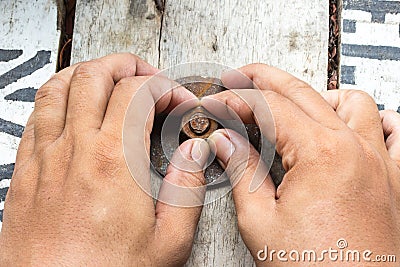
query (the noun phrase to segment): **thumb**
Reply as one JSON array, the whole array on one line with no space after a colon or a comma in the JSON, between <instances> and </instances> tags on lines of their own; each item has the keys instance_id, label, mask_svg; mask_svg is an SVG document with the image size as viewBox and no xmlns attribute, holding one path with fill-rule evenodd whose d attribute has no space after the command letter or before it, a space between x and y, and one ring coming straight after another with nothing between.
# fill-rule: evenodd
<instances>
[{"instance_id":1,"label":"thumb","mask_svg":"<svg viewBox=\"0 0 400 267\"><path fill-rule=\"evenodd\" d=\"M161 246L158 251L165 251L166 248L170 249L168 263L163 262L163 265L175 264L182 264L181 260L189 257L197 225L201 212L206 190L203 168L207 161L210 153L210 149L206 141L199 139L191 139L181 144L174 154L168 167L167 172L160 190L156 206L156 216L157 220L156 227L156 232L157 244Z\"/></svg>"},{"instance_id":2,"label":"thumb","mask_svg":"<svg viewBox=\"0 0 400 267\"><path fill-rule=\"evenodd\" d=\"M268 170L264 162L260 159L260 155L252 145L243 137L239 134L231 130L216 130L209 138L210 149L215 153L220 163L227 173L230 178L233 189L232 188L235 205L239 218L241 213L249 214L249 210L258 213L252 215L258 216L259 212L270 209L275 202L275 194L276 190L270 175L268 174Z\"/></svg>"}]
</instances>

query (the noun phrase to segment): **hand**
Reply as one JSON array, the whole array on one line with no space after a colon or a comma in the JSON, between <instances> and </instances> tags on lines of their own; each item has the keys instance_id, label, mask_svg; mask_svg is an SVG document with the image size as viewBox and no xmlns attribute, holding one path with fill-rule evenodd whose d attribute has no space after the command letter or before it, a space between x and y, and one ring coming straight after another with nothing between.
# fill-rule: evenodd
<instances>
[{"instance_id":1,"label":"hand","mask_svg":"<svg viewBox=\"0 0 400 267\"><path fill-rule=\"evenodd\" d=\"M322 251L330 248L338 250L337 241L342 238L348 242L348 250L371 250L370 260L374 260L376 255L400 255L400 197L399 116L392 113L382 113L382 122L376 105L371 97L360 91L337 90L324 93L324 98L307 84L284 72L266 65L257 64L244 67L238 70L251 79L258 88L268 104L274 120L259 120L269 112L261 109L261 101L254 90L230 90L203 99L202 104L208 109L212 109L211 103L216 100L222 102L238 114L244 122L257 122L261 130L270 134L275 125L276 150L281 155L286 174L278 188L274 186L265 166L259 165L259 154L244 138L230 130L219 130L210 137L210 145L233 181L233 195L238 217L239 229L243 239L259 266L293 265L293 260L288 256L291 249L300 252L299 262L309 267L310 262L301 260L303 250L315 250L317 260L323 256ZM249 84L230 72L221 77L227 88L248 88ZM254 193L248 190L257 170L263 171L264 182ZM329 254L325 254L323 265L354 266L354 262L330 261ZM280 261L277 254L279 250L286 250L279 256L289 262ZM364 261L360 255L363 266L373 263ZM236 173L243 170L243 175L239 178ZM270 253L275 250L271 262Z\"/></svg>"},{"instance_id":2,"label":"hand","mask_svg":"<svg viewBox=\"0 0 400 267\"><path fill-rule=\"evenodd\" d=\"M382 124L384 132L386 146L388 150L390 157L395 161L396 161L398 166L400 166L400 114L395 112L391 110L384 110L379 112L382 120Z\"/></svg>"},{"instance_id":3,"label":"hand","mask_svg":"<svg viewBox=\"0 0 400 267\"><path fill-rule=\"evenodd\" d=\"M44 85L37 92L34 112L30 118L20 144L14 173L5 204L3 228L0 237L0 266L31 265L47 266L52 265L80 265L97 266L101 265L158 266L182 265L189 256L201 207L184 208L174 207L159 201L154 206L152 197L145 193L134 180L149 181L148 149L154 114L172 109L182 102L190 100L198 101L196 97L181 87L169 91L172 81L165 80L142 92L145 98L141 106L130 106L132 116L129 121L135 125L130 136L139 146L128 149L136 152L134 161L141 164L133 179L125 163L122 135L125 115L132 96L138 94L140 88L157 70L132 54L117 54L72 66L56 74ZM190 173L176 168L171 163L159 194L172 199L180 197L168 194L168 184L199 186L204 182L203 172ZM208 155L208 146L198 140L191 140L182 144L176 158L192 160L192 153L200 165ZM150 115L147 123L143 118L147 119L146 107Z\"/></svg>"}]
</instances>

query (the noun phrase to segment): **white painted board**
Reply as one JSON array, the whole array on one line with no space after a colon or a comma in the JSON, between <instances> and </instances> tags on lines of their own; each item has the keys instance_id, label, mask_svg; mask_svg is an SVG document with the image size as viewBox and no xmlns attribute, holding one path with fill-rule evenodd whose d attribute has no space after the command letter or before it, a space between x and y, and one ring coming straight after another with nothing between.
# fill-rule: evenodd
<instances>
[{"instance_id":1,"label":"white painted board","mask_svg":"<svg viewBox=\"0 0 400 267\"><path fill-rule=\"evenodd\" d=\"M57 8L56 1L51 0L21 1L5 0L0 2L2 13L0 17L0 79L0 222L2 218L3 203L10 180L17 149L19 144L21 134L34 105L32 100L37 89L55 72L60 32L57 28Z\"/></svg>"},{"instance_id":2,"label":"white painted board","mask_svg":"<svg viewBox=\"0 0 400 267\"><path fill-rule=\"evenodd\" d=\"M400 4L399 0L384 1L373 0L364 2L357 0L344 0L341 19L342 33L340 55L341 61L340 88L347 89L357 89L365 91L375 98L381 109L390 109L400 111Z\"/></svg>"}]
</instances>

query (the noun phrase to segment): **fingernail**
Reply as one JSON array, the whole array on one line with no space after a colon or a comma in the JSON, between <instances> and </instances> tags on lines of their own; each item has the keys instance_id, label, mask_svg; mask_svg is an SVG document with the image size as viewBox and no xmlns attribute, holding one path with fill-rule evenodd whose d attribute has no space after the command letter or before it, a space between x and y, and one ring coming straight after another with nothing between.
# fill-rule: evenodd
<instances>
[{"instance_id":1,"label":"fingernail","mask_svg":"<svg viewBox=\"0 0 400 267\"><path fill-rule=\"evenodd\" d=\"M227 168L226 167L229 161L235 150L235 148L233 144L225 131L215 131L208 139L208 140L211 150L216 154L218 162L220 163L223 168Z\"/></svg>"},{"instance_id":2,"label":"fingernail","mask_svg":"<svg viewBox=\"0 0 400 267\"><path fill-rule=\"evenodd\" d=\"M194 139L191 151L191 156L194 161L201 167L204 167L208 159L210 152L210 148L207 142L202 139Z\"/></svg>"}]
</instances>

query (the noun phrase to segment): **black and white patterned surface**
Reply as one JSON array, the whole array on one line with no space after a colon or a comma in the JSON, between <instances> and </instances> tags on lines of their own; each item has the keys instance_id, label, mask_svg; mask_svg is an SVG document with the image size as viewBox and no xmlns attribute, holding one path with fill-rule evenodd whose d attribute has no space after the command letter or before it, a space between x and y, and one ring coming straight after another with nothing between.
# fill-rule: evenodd
<instances>
[{"instance_id":1,"label":"black and white patterned surface","mask_svg":"<svg viewBox=\"0 0 400 267\"><path fill-rule=\"evenodd\" d=\"M5 198L13 171L16 153L23 130L27 120L33 109L36 90L55 72L59 37L59 32L57 28L57 9L56 2L52 0L20 1L5 0L0 2L2 13L0 17L0 59L0 230L3 215L4 203Z\"/></svg>"},{"instance_id":2,"label":"black and white patterned surface","mask_svg":"<svg viewBox=\"0 0 400 267\"><path fill-rule=\"evenodd\" d=\"M400 112L400 1L388 0L343 0L341 45L341 88L364 90L374 97L381 109L392 109Z\"/></svg>"},{"instance_id":3,"label":"black and white patterned surface","mask_svg":"<svg viewBox=\"0 0 400 267\"><path fill-rule=\"evenodd\" d=\"M13 117L16 113L13 109L23 107L23 112L31 110L37 89L33 87L28 87L24 88L7 90L10 85L17 82L22 79L33 74L38 70L50 63L51 51L39 51L31 58L19 64L12 64L11 61L23 56L23 50L9 50L0 48L0 62L4 63L3 68L7 68L6 63L10 69L0 75L0 101L1 105L0 122L0 133L3 138L0 142L2 150L1 158L0 173L0 202L4 201L7 190L12 174L14 166L15 152L24 129L23 119L17 122ZM0 221L2 218L2 214L0 211ZM7 144L7 140L12 142Z\"/></svg>"}]
</instances>

